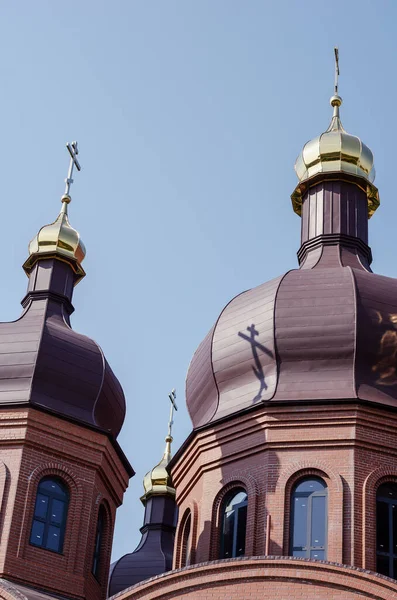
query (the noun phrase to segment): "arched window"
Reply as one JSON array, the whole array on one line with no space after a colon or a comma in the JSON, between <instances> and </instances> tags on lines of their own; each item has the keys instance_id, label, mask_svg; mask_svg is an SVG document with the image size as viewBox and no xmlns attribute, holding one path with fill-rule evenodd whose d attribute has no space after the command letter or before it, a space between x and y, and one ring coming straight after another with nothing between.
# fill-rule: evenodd
<instances>
[{"instance_id":1,"label":"arched window","mask_svg":"<svg viewBox=\"0 0 397 600\"><path fill-rule=\"evenodd\" d=\"M103 537L105 525L105 510L103 506L100 506L98 516L95 540L94 551L93 559L92 572L97 579L99 579L100 572L101 568L101 558L103 541Z\"/></svg>"},{"instance_id":2,"label":"arched window","mask_svg":"<svg viewBox=\"0 0 397 600\"><path fill-rule=\"evenodd\" d=\"M327 487L325 483L322 479L315 477L311 477L299 481L293 489L291 497L291 528L290 555L298 557L306 557L314 559L322 560L326 559L327 517Z\"/></svg>"},{"instance_id":3,"label":"arched window","mask_svg":"<svg viewBox=\"0 0 397 600\"><path fill-rule=\"evenodd\" d=\"M377 490L376 529L377 572L395 579L397 575L397 484L389 482L381 485Z\"/></svg>"},{"instance_id":4,"label":"arched window","mask_svg":"<svg viewBox=\"0 0 397 600\"><path fill-rule=\"evenodd\" d=\"M191 523L192 525L191 513L189 513L185 520L182 533L181 541L182 545L181 552L181 567L184 567L190 565L191 557Z\"/></svg>"},{"instance_id":5,"label":"arched window","mask_svg":"<svg viewBox=\"0 0 397 600\"><path fill-rule=\"evenodd\" d=\"M45 477L40 482L38 486L33 519L30 537L30 544L56 552L62 553L66 524L69 495L66 485L59 478Z\"/></svg>"},{"instance_id":6,"label":"arched window","mask_svg":"<svg viewBox=\"0 0 397 600\"><path fill-rule=\"evenodd\" d=\"M245 551L246 524L247 518L247 495L244 489L238 488L232 490L225 498L221 506L221 523L220 558L227 558L236 557L244 555Z\"/></svg>"}]
</instances>

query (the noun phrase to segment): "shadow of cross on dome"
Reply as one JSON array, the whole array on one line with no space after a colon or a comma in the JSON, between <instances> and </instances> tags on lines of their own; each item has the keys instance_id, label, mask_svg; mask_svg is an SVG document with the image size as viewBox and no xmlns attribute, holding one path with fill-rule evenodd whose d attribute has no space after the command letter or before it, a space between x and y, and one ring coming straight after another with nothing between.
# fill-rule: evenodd
<instances>
[{"instance_id":1,"label":"shadow of cross on dome","mask_svg":"<svg viewBox=\"0 0 397 600\"><path fill-rule=\"evenodd\" d=\"M259 350L268 355L269 357L274 358L273 353L255 339L256 336L259 336L259 331L255 329L255 325L253 324L247 328L247 332L248 331L250 335L241 332L237 332L239 336L250 343L254 360L256 366L251 368L258 379L260 383L260 388L257 394L253 399L252 404L260 400L261 400L262 394L263 391L267 390L267 385L265 379L265 375L264 370L259 357Z\"/></svg>"}]
</instances>

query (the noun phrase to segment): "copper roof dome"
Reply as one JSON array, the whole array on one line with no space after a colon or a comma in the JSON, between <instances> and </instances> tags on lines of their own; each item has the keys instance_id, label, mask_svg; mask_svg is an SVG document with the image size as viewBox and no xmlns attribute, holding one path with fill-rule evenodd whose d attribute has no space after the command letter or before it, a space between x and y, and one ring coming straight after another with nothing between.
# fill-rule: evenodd
<instances>
[{"instance_id":1,"label":"copper roof dome","mask_svg":"<svg viewBox=\"0 0 397 600\"><path fill-rule=\"evenodd\" d=\"M271 281L238 295L223 310L214 325L193 356L187 375L186 386L187 406L195 428L250 408L260 403L355 401L374 402L397 408L397 280L372 273L370 266L372 258L368 242L368 218L372 213L369 207L379 205L377 191L371 182L372 158L362 144L347 144L338 120L339 114L334 116L336 129L330 128L325 135L334 136L330 141L338 146L339 157L330 170L324 169L325 151L320 140L315 141L316 159L310 162L304 152L302 161L298 161L297 172L302 181L298 184L299 213L302 218L302 244L298 253L299 267ZM351 158L354 152L357 159L354 167ZM334 104L339 111L339 102Z\"/></svg>"}]
</instances>

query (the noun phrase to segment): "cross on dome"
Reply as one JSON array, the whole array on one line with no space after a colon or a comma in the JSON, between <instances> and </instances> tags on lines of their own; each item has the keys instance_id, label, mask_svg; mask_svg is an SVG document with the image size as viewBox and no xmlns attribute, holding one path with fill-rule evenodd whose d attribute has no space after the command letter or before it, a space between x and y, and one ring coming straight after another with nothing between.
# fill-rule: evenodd
<instances>
[{"instance_id":1,"label":"cross on dome","mask_svg":"<svg viewBox=\"0 0 397 600\"><path fill-rule=\"evenodd\" d=\"M335 95L338 95L338 80L340 72L339 71L339 52L338 47L334 47L335 63L335 85L334 92L335 90Z\"/></svg>"},{"instance_id":2,"label":"cross on dome","mask_svg":"<svg viewBox=\"0 0 397 600\"><path fill-rule=\"evenodd\" d=\"M168 437L172 437L172 426L174 422L173 419L174 410L177 411L178 409L176 403L176 391L177 390L173 389L172 390L168 396L169 399L171 404L170 409L170 414L168 426Z\"/></svg>"},{"instance_id":3,"label":"cross on dome","mask_svg":"<svg viewBox=\"0 0 397 600\"><path fill-rule=\"evenodd\" d=\"M71 201L70 192L70 187L73 182L73 178L72 178L74 166L76 166L77 170L81 172L81 167L77 159L78 152L78 148L77 141L73 141L75 142L65 144L70 155L70 160L68 174L65 180L66 185L64 195L62 198L62 201L67 203Z\"/></svg>"}]
</instances>

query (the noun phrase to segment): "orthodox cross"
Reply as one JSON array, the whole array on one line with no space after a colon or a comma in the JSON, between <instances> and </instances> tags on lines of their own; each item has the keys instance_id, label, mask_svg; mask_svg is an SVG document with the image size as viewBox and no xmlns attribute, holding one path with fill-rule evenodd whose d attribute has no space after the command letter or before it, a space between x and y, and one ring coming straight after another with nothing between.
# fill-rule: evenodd
<instances>
[{"instance_id":1,"label":"orthodox cross","mask_svg":"<svg viewBox=\"0 0 397 600\"><path fill-rule=\"evenodd\" d=\"M178 409L175 401L176 397L176 391L177 390L173 389L168 396L171 403L170 410L170 416L168 426L168 436L173 437L171 436L172 432L172 426L174 422L173 419L174 410L177 411Z\"/></svg>"},{"instance_id":2,"label":"orthodox cross","mask_svg":"<svg viewBox=\"0 0 397 600\"><path fill-rule=\"evenodd\" d=\"M339 68L339 51L337 47L334 47L335 61L335 95L338 95L338 86Z\"/></svg>"},{"instance_id":3,"label":"orthodox cross","mask_svg":"<svg viewBox=\"0 0 397 600\"><path fill-rule=\"evenodd\" d=\"M66 185L64 194L68 196L70 191L70 187L73 182L72 175L74 166L76 166L77 170L80 171L81 167L77 159L78 152L77 141L73 141L75 142L65 144L70 155L70 161L68 173L67 177L65 180Z\"/></svg>"}]
</instances>

